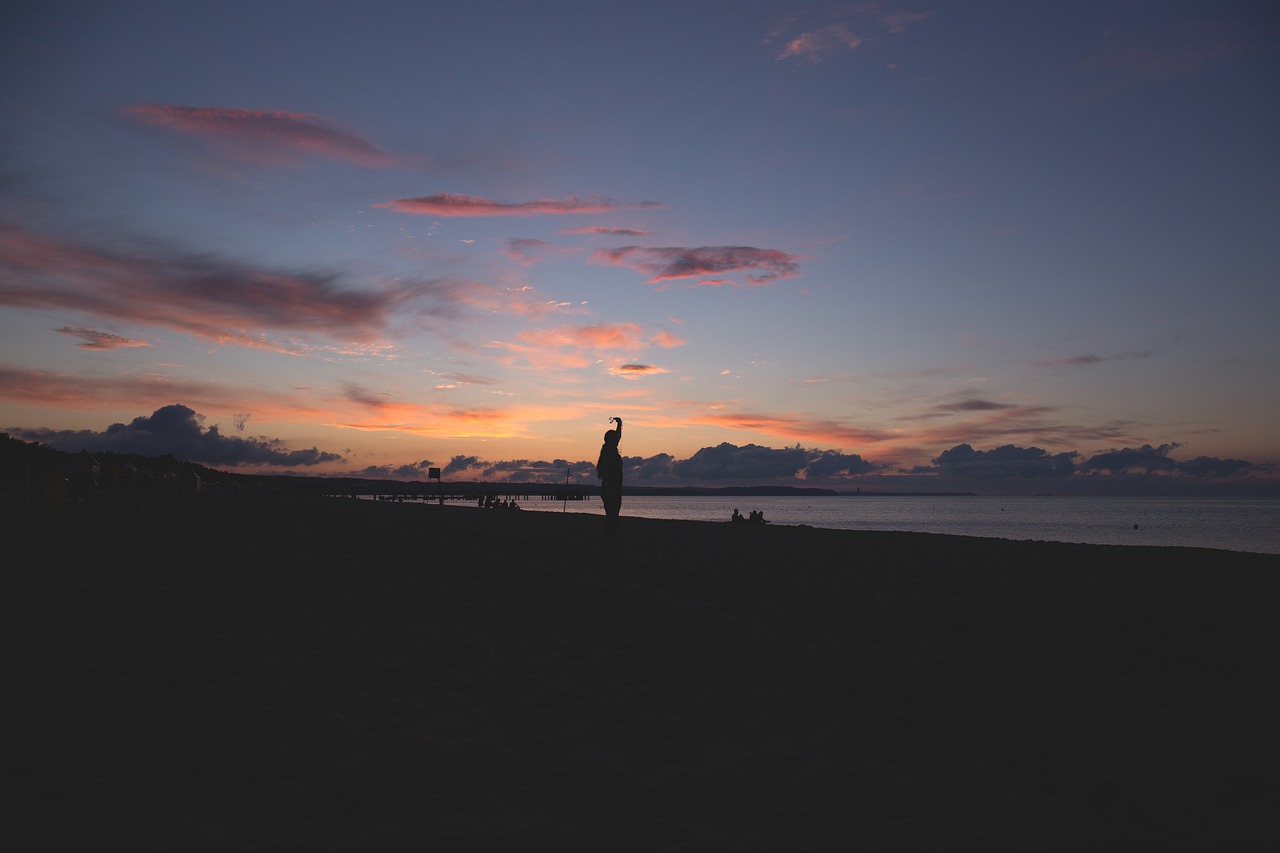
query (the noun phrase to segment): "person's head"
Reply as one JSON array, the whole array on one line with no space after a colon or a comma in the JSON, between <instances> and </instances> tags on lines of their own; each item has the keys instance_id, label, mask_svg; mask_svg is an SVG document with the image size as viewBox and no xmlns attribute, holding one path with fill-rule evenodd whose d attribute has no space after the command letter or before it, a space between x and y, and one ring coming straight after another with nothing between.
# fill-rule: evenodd
<instances>
[{"instance_id":1,"label":"person's head","mask_svg":"<svg viewBox=\"0 0 1280 853\"><path fill-rule=\"evenodd\" d=\"M614 430L609 430L604 435L603 440L605 445L616 447L620 440L620 435L618 431Z\"/></svg>"}]
</instances>

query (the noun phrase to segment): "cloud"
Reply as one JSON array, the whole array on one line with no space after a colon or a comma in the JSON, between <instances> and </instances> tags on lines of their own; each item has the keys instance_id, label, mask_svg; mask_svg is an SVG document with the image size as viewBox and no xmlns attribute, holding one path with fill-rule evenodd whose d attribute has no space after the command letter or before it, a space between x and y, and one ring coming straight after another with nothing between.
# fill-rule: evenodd
<instances>
[{"instance_id":1,"label":"cloud","mask_svg":"<svg viewBox=\"0 0 1280 853\"><path fill-rule=\"evenodd\" d=\"M649 457L623 456L624 482L656 485L723 484L728 481L743 484L797 483L823 481L837 483L878 470L883 467L854 455L846 455L833 450L804 449L798 446L778 449L751 444L740 447L726 442L714 447L704 447L688 459L678 460L670 454L662 453ZM495 462L472 456L455 456L441 473L446 480L480 479L492 482L564 482L567 471L571 478L581 478L593 483L597 480L593 461L570 462L560 459L549 462L522 460Z\"/></svg>"},{"instance_id":2,"label":"cloud","mask_svg":"<svg viewBox=\"0 0 1280 853\"><path fill-rule=\"evenodd\" d=\"M1250 461L1202 456L1179 462L1169 457L1169 452L1181 446L1176 443L1167 443L1154 447L1146 443L1140 447L1116 449L1096 454L1080 465L1081 472L1097 472L1106 471L1114 475L1141 472L1146 474L1169 473L1195 478L1218 479L1231 477L1259 470L1260 466Z\"/></svg>"},{"instance_id":3,"label":"cloud","mask_svg":"<svg viewBox=\"0 0 1280 853\"><path fill-rule=\"evenodd\" d=\"M899 34L906 31L911 26L931 17L936 13L932 11L917 13L898 12L892 13L879 13L879 21L888 28L891 33Z\"/></svg>"},{"instance_id":4,"label":"cloud","mask_svg":"<svg viewBox=\"0 0 1280 853\"><path fill-rule=\"evenodd\" d=\"M1036 366L1046 367L1077 366L1085 366L1112 361L1117 361L1149 358L1154 354L1149 351L1131 351L1108 356L1101 356L1090 353L1041 360L1034 362Z\"/></svg>"},{"instance_id":5,"label":"cloud","mask_svg":"<svg viewBox=\"0 0 1280 853\"><path fill-rule=\"evenodd\" d=\"M738 246L670 247L655 247L625 246L620 248L598 250L590 257L593 262L606 265L621 266L639 271L648 276L651 283L744 271L761 270L757 274L745 276L751 285L764 285L780 278L791 278L800 274L798 257L781 251Z\"/></svg>"},{"instance_id":6,"label":"cloud","mask_svg":"<svg viewBox=\"0 0 1280 853\"><path fill-rule=\"evenodd\" d=\"M404 213L444 217L478 217L589 214L604 213L619 209L632 208L643 209L661 207L661 203L648 201L636 203L619 202L597 196L586 199L571 197L564 199L541 199L525 202L503 202L480 197L442 193L422 197L401 199L375 204L374 207L389 209Z\"/></svg>"},{"instance_id":7,"label":"cloud","mask_svg":"<svg viewBox=\"0 0 1280 853\"><path fill-rule=\"evenodd\" d=\"M58 333L80 338L82 342L76 345L85 350L108 350L122 348L151 347L150 343L140 340L126 338L118 334L83 328L62 327L56 330Z\"/></svg>"},{"instance_id":8,"label":"cloud","mask_svg":"<svg viewBox=\"0 0 1280 853\"><path fill-rule=\"evenodd\" d=\"M561 459L550 461L515 460L490 462L475 456L457 455L442 470L442 479L466 480L475 479L493 482L507 482L564 483L567 473L570 478L593 478L595 473L593 463L586 461L571 462Z\"/></svg>"},{"instance_id":9,"label":"cloud","mask_svg":"<svg viewBox=\"0 0 1280 853\"><path fill-rule=\"evenodd\" d=\"M1105 470L1115 473L1136 470L1141 470L1147 473L1175 470L1177 463L1168 457L1168 453L1180 445L1173 443L1168 443L1155 447L1145 444L1138 448L1127 448L1107 451L1096 454L1082 463L1080 467L1082 471L1098 471Z\"/></svg>"},{"instance_id":10,"label":"cloud","mask_svg":"<svg viewBox=\"0 0 1280 853\"><path fill-rule=\"evenodd\" d=\"M1051 454L1037 447L1023 448L1012 445L1005 445L989 451L977 451L967 444L961 444L943 452L933 461L940 473L952 477L982 479L992 479L1047 478L1069 476L1075 472L1074 459L1079 455L1075 451Z\"/></svg>"},{"instance_id":11,"label":"cloud","mask_svg":"<svg viewBox=\"0 0 1280 853\"><path fill-rule=\"evenodd\" d=\"M682 345L683 341L669 332L661 331L654 333L647 332L641 325L633 323L614 323L524 330L518 334L516 342L493 341L488 347L507 351L512 359L520 357L537 367L583 368L594 365L616 353L634 354L648 348L652 343L667 348Z\"/></svg>"},{"instance_id":12,"label":"cloud","mask_svg":"<svg viewBox=\"0 0 1280 853\"><path fill-rule=\"evenodd\" d=\"M564 255L577 253L580 249L561 247L539 239L531 238L509 238L504 243L503 254L523 266L528 266L545 261L547 255L554 254Z\"/></svg>"},{"instance_id":13,"label":"cloud","mask_svg":"<svg viewBox=\"0 0 1280 853\"><path fill-rule=\"evenodd\" d=\"M275 165L296 165L300 156L321 157L373 168L396 166L395 158L377 146L355 134L342 130L329 120L317 115L284 111L193 107L177 105L140 104L126 109L126 114L144 123L168 128L228 146L237 158Z\"/></svg>"},{"instance_id":14,"label":"cloud","mask_svg":"<svg viewBox=\"0 0 1280 853\"><path fill-rule=\"evenodd\" d=\"M1188 461L1177 463L1176 470L1180 473L1193 477L1214 478L1222 478L1236 476L1259 468L1255 463L1236 459L1221 459L1213 457L1200 456Z\"/></svg>"},{"instance_id":15,"label":"cloud","mask_svg":"<svg viewBox=\"0 0 1280 853\"><path fill-rule=\"evenodd\" d=\"M932 407L932 411L945 412L1001 411L1020 408L1016 405L1001 403L980 399L970 399L959 402L939 404Z\"/></svg>"},{"instance_id":16,"label":"cloud","mask_svg":"<svg viewBox=\"0 0 1280 853\"><path fill-rule=\"evenodd\" d=\"M670 373L667 369L652 365L642 364L622 364L611 368L605 371L610 375L633 380L649 376Z\"/></svg>"},{"instance_id":17,"label":"cloud","mask_svg":"<svg viewBox=\"0 0 1280 853\"><path fill-rule=\"evenodd\" d=\"M688 418L687 422L712 424L718 427L735 429L760 433L790 440L817 441L839 445L853 445L884 442L899 438L898 433L857 427L839 421L809 418L797 415L733 411L718 411L707 414L694 415Z\"/></svg>"},{"instance_id":18,"label":"cloud","mask_svg":"<svg viewBox=\"0 0 1280 853\"><path fill-rule=\"evenodd\" d=\"M611 236L647 236L652 232L629 228L621 228L596 226L578 228L564 229L559 233L567 235L588 234Z\"/></svg>"},{"instance_id":19,"label":"cloud","mask_svg":"<svg viewBox=\"0 0 1280 853\"><path fill-rule=\"evenodd\" d=\"M447 282L403 282L359 290L343 286L337 274L278 271L256 268L207 255L163 249L133 252L111 251L47 236L0 222L0 306L69 311L118 321L170 328L213 341L296 353L301 347L266 339L267 332L301 333L349 342L370 342L382 336L392 317L417 300L428 299L432 303L418 309L420 314L448 314L459 302L458 289Z\"/></svg>"},{"instance_id":20,"label":"cloud","mask_svg":"<svg viewBox=\"0 0 1280 853\"><path fill-rule=\"evenodd\" d=\"M244 392L230 389L223 383L174 379L156 375L131 376L75 376L60 372L32 370L0 365L0 399L25 405L44 406L78 410L117 406L121 400L135 400L158 405L169 398L198 399L201 405L227 407L243 404Z\"/></svg>"},{"instance_id":21,"label":"cloud","mask_svg":"<svg viewBox=\"0 0 1280 853\"><path fill-rule=\"evenodd\" d=\"M458 302L487 312L496 312L535 319L554 314L584 314L589 312L584 303L577 304L540 298L536 289L528 285L513 287L501 287L478 281L468 281L465 286L458 287L452 295Z\"/></svg>"},{"instance_id":22,"label":"cloud","mask_svg":"<svg viewBox=\"0 0 1280 853\"><path fill-rule=\"evenodd\" d=\"M9 429L15 437L42 443L59 450L74 452L86 449L92 452L111 452L155 457L168 454L180 460L215 466L305 466L344 461L341 455L316 449L291 450L279 439L224 437L216 425L204 430L201 424L203 417L187 406L173 404L157 409L150 417L138 417L128 424L116 423L101 432L89 430Z\"/></svg>"},{"instance_id":23,"label":"cloud","mask_svg":"<svg viewBox=\"0 0 1280 853\"><path fill-rule=\"evenodd\" d=\"M673 333L668 331L663 330L654 334L651 339L654 344L663 348L675 348L685 345L686 341Z\"/></svg>"},{"instance_id":24,"label":"cloud","mask_svg":"<svg viewBox=\"0 0 1280 853\"><path fill-rule=\"evenodd\" d=\"M844 21L836 20L825 25L806 30L788 40L784 49L777 56L778 61L790 58L804 59L816 64L841 51L855 50L867 42ZM849 7L839 9L827 18L855 18L861 30L882 28L893 34L901 34L914 25L935 15L933 11L918 12L886 11L876 2L861 2ZM771 32L765 42L773 42L795 28L798 18L791 18L784 21Z\"/></svg>"},{"instance_id":25,"label":"cloud","mask_svg":"<svg viewBox=\"0 0 1280 853\"><path fill-rule=\"evenodd\" d=\"M702 481L740 480L745 481L808 480L845 479L876 470L879 466L862 459L859 455L847 455L834 451L807 450L799 446L777 449L751 444L740 447L726 442L714 447L704 447L688 459L674 462L671 467L672 473L681 478Z\"/></svg>"},{"instance_id":26,"label":"cloud","mask_svg":"<svg viewBox=\"0 0 1280 853\"><path fill-rule=\"evenodd\" d=\"M814 63L821 61L837 50L842 49L855 49L863 43L863 39L856 35L844 23L835 23L821 28L803 33L791 39L784 50L777 56L778 61L793 57L802 58Z\"/></svg>"}]
</instances>

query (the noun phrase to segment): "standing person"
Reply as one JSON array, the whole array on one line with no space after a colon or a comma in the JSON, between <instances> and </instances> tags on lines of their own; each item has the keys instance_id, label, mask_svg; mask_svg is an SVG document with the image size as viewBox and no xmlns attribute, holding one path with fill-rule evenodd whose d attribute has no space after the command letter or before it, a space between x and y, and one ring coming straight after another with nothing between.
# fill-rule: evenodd
<instances>
[{"instance_id":1,"label":"standing person","mask_svg":"<svg viewBox=\"0 0 1280 853\"><path fill-rule=\"evenodd\" d=\"M617 423L617 428L607 431L604 435L604 441L596 465L597 475L601 482L601 495L606 515L606 536L614 536L621 505L623 470L622 458L618 449L623 427L622 418L609 418Z\"/></svg>"}]
</instances>

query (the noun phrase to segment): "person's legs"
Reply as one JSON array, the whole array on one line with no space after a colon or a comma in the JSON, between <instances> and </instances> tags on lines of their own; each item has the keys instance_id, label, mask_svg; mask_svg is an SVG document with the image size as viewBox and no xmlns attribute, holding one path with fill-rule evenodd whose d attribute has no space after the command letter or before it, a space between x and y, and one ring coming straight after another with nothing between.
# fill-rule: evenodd
<instances>
[{"instance_id":1,"label":"person's legs","mask_svg":"<svg viewBox=\"0 0 1280 853\"><path fill-rule=\"evenodd\" d=\"M618 518L620 513L621 499L620 489L618 492L602 492L602 500L606 514L606 534L611 536L615 533Z\"/></svg>"}]
</instances>

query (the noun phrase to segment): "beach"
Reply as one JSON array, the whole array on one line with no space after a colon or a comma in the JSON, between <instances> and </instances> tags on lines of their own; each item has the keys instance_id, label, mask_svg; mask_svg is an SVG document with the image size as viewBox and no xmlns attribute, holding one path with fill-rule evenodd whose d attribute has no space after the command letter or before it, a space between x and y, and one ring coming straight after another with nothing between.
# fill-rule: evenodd
<instances>
[{"instance_id":1,"label":"beach","mask_svg":"<svg viewBox=\"0 0 1280 853\"><path fill-rule=\"evenodd\" d=\"M1280 683L1276 677L1280 557L1200 549L1079 545L931 535L626 518L611 541L601 516L246 494L186 502L9 512L3 572L9 768L14 849L323 850L1166 850L1249 849L1280 834Z\"/></svg>"}]
</instances>

